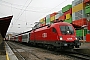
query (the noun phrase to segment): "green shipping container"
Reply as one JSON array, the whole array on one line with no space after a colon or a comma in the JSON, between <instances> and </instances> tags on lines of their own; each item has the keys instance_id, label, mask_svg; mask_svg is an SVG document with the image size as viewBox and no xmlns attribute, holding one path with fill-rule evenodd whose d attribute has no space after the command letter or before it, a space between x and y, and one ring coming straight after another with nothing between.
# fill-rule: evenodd
<instances>
[{"instance_id":1,"label":"green shipping container","mask_svg":"<svg viewBox=\"0 0 90 60\"><path fill-rule=\"evenodd\" d=\"M76 36L83 36L82 32L84 31L80 30L76 30Z\"/></svg>"},{"instance_id":2,"label":"green shipping container","mask_svg":"<svg viewBox=\"0 0 90 60\"><path fill-rule=\"evenodd\" d=\"M62 11L63 13L67 11L71 8L72 8L72 5L68 5L64 7L63 6Z\"/></svg>"},{"instance_id":3,"label":"green shipping container","mask_svg":"<svg viewBox=\"0 0 90 60\"><path fill-rule=\"evenodd\" d=\"M83 30L76 30L76 36L83 36ZM87 33L87 29L84 29L84 35L85 37Z\"/></svg>"},{"instance_id":4,"label":"green shipping container","mask_svg":"<svg viewBox=\"0 0 90 60\"><path fill-rule=\"evenodd\" d=\"M85 7L85 9L90 8L90 5L89 5Z\"/></svg>"},{"instance_id":5,"label":"green shipping container","mask_svg":"<svg viewBox=\"0 0 90 60\"><path fill-rule=\"evenodd\" d=\"M49 24L50 24L50 18L46 19L46 25Z\"/></svg>"},{"instance_id":6,"label":"green shipping container","mask_svg":"<svg viewBox=\"0 0 90 60\"><path fill-rule=\"evenodd\" d=\"M90 12L90 7L86 9L85 7L85 14L89 14Z\"/></svg>"},{"instance_id":7,"label":"green shipping container","mask_svg":"<svg viewBox=\"0 0 90 60\"><path fill-rule=\"evenodd\" d=\"M72 16L71 18L64 21L65 22L72 23Z\"/></svg>"},{"instance_id":8,"label":"green shipping container","mask_svg":"<svg viewBox=\"0 0 90 60\"><path fill-rule=\"evenodd\" d=\"M84 29L84 35L85 37L88 32L87 29Z\"/></svg>"}]
</instances>

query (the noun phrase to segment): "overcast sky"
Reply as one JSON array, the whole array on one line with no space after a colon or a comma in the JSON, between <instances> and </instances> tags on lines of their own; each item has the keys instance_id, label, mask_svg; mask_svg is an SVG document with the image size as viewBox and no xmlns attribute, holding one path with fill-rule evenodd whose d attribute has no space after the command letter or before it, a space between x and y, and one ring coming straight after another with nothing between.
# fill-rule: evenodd
<instances>
[{"instance_id":1,"label":"overcast sky","mask_svg":"<svg viewBox=\"0 0 90 60\"><path fill-rule=\"evenodd\" d=\"M8 32L17 32L18 33L30 30L31 28L32 26L33 28L34 23L39 21L39 20L47 15L52 13L55 12L60 11L62 8L63 7L69 4L73 4L72 3L73 0L0 0L0 18L13 15L13 18L8 29Z\"/></svg>"}]
</instances>

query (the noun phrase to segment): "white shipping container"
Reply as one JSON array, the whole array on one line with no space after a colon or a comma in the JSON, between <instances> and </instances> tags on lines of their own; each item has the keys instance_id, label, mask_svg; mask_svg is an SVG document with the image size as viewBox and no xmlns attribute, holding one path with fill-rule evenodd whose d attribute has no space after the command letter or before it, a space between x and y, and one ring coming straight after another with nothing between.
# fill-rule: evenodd
<instances>
[{"instance_id":1,"label":"white shipping container","mask_svg":"<svg viewBox=\"0 0 90 60\"><path fill-rule=\"evenodd\" d=\"M75 13L72 13L72 21L75 21Z\"/></svg>"},{"instance_id":2,"label":"white shipping container","mask_svg":"<svg viewBox=\"0 0 90 60\"><path fill-rule=\"evenodd\" d=\"M83 2L85 0L76 0L72 1L72 7L77 5Z\"/></svg>"},{"instance_id":3,"label":"white shipping container","mask_svg":"<svg viewBox=\"0 0 90 60\"><path fill-rule=\"evenodd\" d=\"M72 19L73 21L76 20L83 18L86 18L85 14L85 10L81 10L72 14Z\"/></svg>"},{"instance_id":4,"label":"white shipping container","mask_svg":"<svg viewBox=\"0 0 90 60\"><path fill-rule=\"evenodd\" d=\"M60 15L61 17L63 14L62 10L58 11L58 12Z\"/></svg>"},{"instance_id":5,"label":"white shipping container","mask_svg":"<svg viewBox=\"0 0 90 60\"><path fill-rule=\"evenodd\" d=\"M46 16L46 20L50 18L50 14Z\"/></svg>"},{"instance_id":6,"label":"white shipping container","mask_svg":"<svg viewBox=\"0 0 90 60\"><path fill-rule=\"evenodd\" d=\"M55 19L58 19L60 16L60 14L56 14L55 17Z\"/></svg>"},{"instance_id":7,"label":"white shipping container","mask_svg":"<svg viewBox=\"0 0 90 60\"><path fill-rule=\"evenodd\" d=\"M61 9L59 12L58 10L58 14L55 15L55 19L58 19L61 15L62 17L63 13Z\"/></svg>"},{"instance_id":8,"label":"white shipping container","mask_svg":"<svg viewBox=\"0 0 90 60\"><path fill-rule=\"evenodd\" d=\"M47 22L46 25L50 24L50 22Z\"/></svg>"}]
</instances>

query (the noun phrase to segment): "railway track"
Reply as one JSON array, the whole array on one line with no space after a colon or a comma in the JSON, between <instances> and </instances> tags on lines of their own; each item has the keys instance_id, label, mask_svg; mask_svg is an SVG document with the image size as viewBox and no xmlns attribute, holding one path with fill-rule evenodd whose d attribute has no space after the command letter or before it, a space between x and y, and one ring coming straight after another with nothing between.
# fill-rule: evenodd
<instances>
[{"instance_id":1,"label":"railway track","mask_svg":"<svg viewBox=\"0 0 90 60\"><path fill-rule=\"evenodd\" d=\"M19 60L26 60L19 52L18 50L13 47L13 45L11 45L8 43L7 43L14 52L17 56L18 55Z\"/></svg>"},{"instance_id":2,"label":"railway track","mask_svg":"<svg viewBox=\"0 0 90 60\"><path fill-rule=\"evenodd\" d=\"M64 51L64 54L68 55L68 56L76 58L80 60L90 60L90 56L86 54L81 53L74 51Z\"/></svg>"},{"instance_id":3,"label":"railway track","mask_svg":"<svg viewBox=\"0 0 90 60\"><path fill-rule=\"evenodd\" d=\"M23 56L25 60L74 60L74 58L70 58L62 54L57 54L56 52L47 50L47 49L38 48L34 47L27 46L19 43L7 42L11 47L12 45L12 49L16 54L18 50L18 52L21 56L22 54L22 58ZM24 59L20 59L18 60L22 60ZM15 55L18 56L18 55L19 54ZM19 56L18 58L20 58ZM22 47L21 48L21 46L22 46ZM14 47L14 48L13 49L13 47ZM17 51L16 52L16 50L17 50Z\"/></svg>"},{"instance_id":4,"label":"railway track","mask_svg":"<svg viewBox=\"0 0 90 60\"><path fill-rule=\"evenodd\" d=\"M27 55L31 54L36 57L35 58L36 60L43 60L32 52L29 51L16 46L13 44L9 42L8 43L11 48L15 53L19 60L29 60L31 58L27 57ZM19 51L19 50L21 50ZM28 54L26 55L26 54ZM21 52L20 51L21 51ZM24 54L25 54L25 55ZM25 55L26 55L26 56ZM31 60L32 60L32 59Z\"/></svg>"},{"instance_id":5,"label":"railway track","mask_svg":"<svg viewBox=\"0 0 90 60\"><path fill-rule=\"evenodd\" d=\"M49 58L49 57L44 57L43 58L41 56L39 56L35 52L30 51L30 49L27 49L22 47L18 47L12 43L10 42L8 42L9 45L13 51L13 49L16 55L19 55L18 59L19 58L19 60L30 60L31 59L31 60L35 60L36 59L36 60L53 60L52 58ZM47 52L48 53L54 54L54 55L59 56L59 55L64 55L64 56L67 56L71 58L70 60L72 59L72 60L77 60L78 59L78 60L90 60L90 56L86 54L80 53L75 51L60 51L60 52L56 52L56 51L50 51L48 52L48 51L44 51L46 53ZM32 59L29 57L22 54L27 54L27 55L30 55L32 58L35 58L35 59ZM22 51L23 49L24 53L20 52L19 50L21 50ZM26 47L26 46L18 43L18 44L22 46L25 46ZM33 47L33 48L35 48ZM32 56L32 55L34 55ZM33 56L35 56L33 57ZM27 46L28 47L28 46ZM14 47L14 48L13 47ZM19 50L18 50L19 49ZM74 59L75 58L75 59Z\"/></svg>"}]
</instances>

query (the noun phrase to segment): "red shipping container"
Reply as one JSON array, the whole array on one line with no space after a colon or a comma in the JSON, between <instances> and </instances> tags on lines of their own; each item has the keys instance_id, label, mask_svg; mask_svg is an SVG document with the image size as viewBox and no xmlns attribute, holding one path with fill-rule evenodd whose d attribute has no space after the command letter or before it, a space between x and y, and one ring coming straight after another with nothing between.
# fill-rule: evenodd
<instances>
[{"instance_id":1,"label":"red shipping container","mask_svg":"<svg viewBox=\"0 0 90 60\"><path fill-rule=\"evenodd\" d=\"M50 13L50 17L52 17L56 15L57 14L59 13L55 12L51 14Z\"/></svg>"},{"instance_id":2,"label":"red shipping container","mask_svg":"<svg viewBox=\"0 0 90 60\"><path fill-rule=\"evenodd\" d=\"M90 30L90 22L88 22L88 30Z\"/></svg>"},{"instance_id":3,"label":"red shipping container","mask_svg":"<svg viewBox=\"0 0 90 60\"><path fill-rule=\"evenodd\" d=\"M83 25L87 25L87 19L85 18L81 18L83 19L76 20L72 22L74 25L83 26Z\"/></svg>"},{"instance_id":4,"label":"red shipping container","mask_svg":"<svg viewBox=\"0 0 90 60\"><path fill-rule=\"evenodd\" d=\"M67 14L69 13L72 14L72 8L70 9L66 12L64 12L65 17L66 15Z\"/></svg>"},{"instance_id":5,"label":"red shipping container","mask_svg":"<svg viewBox=\"0 0 90 60\"><path fill-rule=\"evenodd\" d=\"M86 37L86 42L90 42L90 34L87 34Z\"/></svg>"},{"instance_id":6,"label":"red shipping container","mask_svg":"<svg viewBox=\"0 0 90 60\"><path fill-rule=\"evenodd\" d=\"M59 17L58 20L65 20L65 15L63 15Z\"/></svg>"},{"instance_id":7,"label":"red shipping container","mask_svg":"<svg viewBox=\"0 0 90 60\"><path fill-rule=\"evenodd\" d=\"M86 3L90 2L90 0L84 0L84 3Z\"/></svg>"}]
</instances>

